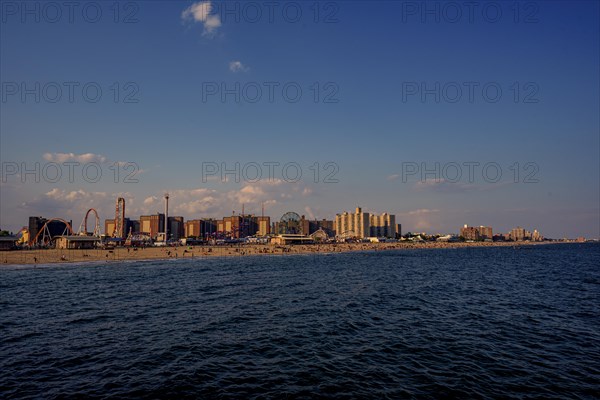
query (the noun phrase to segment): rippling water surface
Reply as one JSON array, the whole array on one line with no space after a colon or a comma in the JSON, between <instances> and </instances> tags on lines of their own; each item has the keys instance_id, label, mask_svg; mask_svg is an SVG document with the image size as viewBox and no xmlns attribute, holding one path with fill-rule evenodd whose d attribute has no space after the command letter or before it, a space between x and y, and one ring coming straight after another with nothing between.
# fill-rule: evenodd
<instances>
[{"instance_id":1,"label":"rippling water surface","mask_svg":"<svg viewBox=\"0 0 600 400\"><path fill-rule=\"evenodd\" d=\"M388 397L449 397L594 398L600 391L600 246L594 244L537 246L523 249L491 248L398 251L309 256L274 256L36 267L1 267L0 273L0 398L112 397L177 398Z\"/></svg>"}]
</instances>

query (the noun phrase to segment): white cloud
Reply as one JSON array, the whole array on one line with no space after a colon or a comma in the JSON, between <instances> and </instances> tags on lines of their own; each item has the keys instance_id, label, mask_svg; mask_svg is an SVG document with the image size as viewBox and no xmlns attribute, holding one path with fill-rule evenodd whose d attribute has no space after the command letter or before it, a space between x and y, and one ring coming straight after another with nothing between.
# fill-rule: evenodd
<instances>
[{"instance_id":1,"label":"white cloud","mask_svg":"<svg viewBox=\"0 0 600 400\"><path fill-rule=\"evenodd\" d=\"M461 193L479 190L479 187L475 185L461 182L451 182L444 179L437 179L435 180L428 180L420 181L415 184L415 189L419 191L431 190L440 193Z\"/></svg>"},{"instance_id":2,"label":"white cloud","mask_svg":"<svg viewBox=\"0 0 600 400\"><path fill-rule=\"evenodd\" d=\"M87 192L81 189L72 191L61 190L57 188L52 188L54 189L44 194L47 198L59 201L63 201L69 203L81 202L82 201L96 202L97 199L104 199L108 195L104 192Z\"/></svg>"},{"instance_id":3,"label":"white cloud","mask_svg":"<svg viewBox=\"0 0 600 400\"><path fill-rule=\"evenodd\" d=\"M46 153L42 155L44 159L50 162L62 163L67 162L92 163L91 162L103 163L107 161L106 157L102 155L91 153L78 154L70 153Z\"/></svg>"},{"instance_id":4,"label":"white cloud","mask_svg":"<svg viewBox=\"0 0 600 400\"><path fill-rule=\"evenodd\" d=\"M280 179L274 179L272 180L266 180L254 183L245 184L241 189L231 191L227 193L227 198L235 204L244 204L259 208L261 203L273 205L281 201L288 201L301 196L308 196L313 192L300 182L296 183L287 182Z\"/></svg>"},{"instance_id":5,"label":"white cloud","mask_svg":"<svg viewBox=\"0 0 600 400\"><path fill-rule=\"evenodd\" d=\"M229 63L229 67L230 71L235 73L240 72L245 72L249 71L249 68L246 66L240 61L232 61Z\"/></svg>"},{"instance_id":6,"label":"white cloud","mask_svg":"<svg viewBox=\"0 0 600 400\"><path fill-rule=\"evenodd\" d=\"M182 20L188 22L198 22L204 25L204 30L203 35L209 36L214 34L217 28L221 27L221 21L219 15L211 14L213 11L213 5L211 1L203 1L194 3L184 10L181 15Z\"/></svg>"},{"instance_id":7,"label":"white cloud","mask_svg":"<svg viewBox=\"0 0 600 400\"><path fill-rule=\"evenodd\" d=\"M229 199L238 203L243 204L247 203L252 204L252 203L257 204L262 202L271 198L269 190L264 186L260 184L249 184L244 186L239 190L230 191L228 194Z\"/></svg>"},{"instance_id":8,"label":"white cloud","mask_svg":"<svg viewBox=\"0 0 600 400\"><path fill-rule=\"evenodd\" d=\"M87 210L93 208L97 210L100 218L101 230L103 230L103 223L105 218L112 218L111 211L114 215L114 207L111 203L112 198L105 192L89 192L81 189L77 190L65 190L54 188L53 189L30 201L22 203L20 208L31 215L41 215L47 218L62 218L68 220L72 220L73 224L72 228L77 231L82 220ZM92 222L88 221L88 229L91 229Z\"/></svg>"},{"instance_id":9,"label":"white cloud","mask_svg":"<svg viewBox=\"0 0 600 400\"><path fill-rule=\"evenodd\" d=\"M187 219L203 217L212 217L224 206L222 197L223 196L214 190L203 188L196 188L194 189L185 189L169 190L170 200L169 199L170 209L169 213L172 215L182 215ZM144 204L148 206L149 210L158 206L164 207L164 197L151 196L146 199ZM150 212L157 212L155 210Z\"/></svg>"},{"instance_id":10,"label":"white cloud","mask_svg":"<svg viewBox=\"0 0 600 400\"><path fill-rule=\"evenodd\" d=\"M203 217L211 216L212 212L219 209L219 207L222 203L218 198L210 196L206 196L200 199L194 200L179 204L175 207L175 211L179 213L187 215L191 217L196 218L200 216L199 214L204 214Z\"/></svg>"},{"instance_id":11,"label":"white cloud","mask_svg":"<svg viewBox=\"0 0 600 400\"><path fill-rule=\"evenodd\" d=\"M439 213L440 210L438 209L419 209L411 211L410 211L404 215L419 215L435 213Z\"/></svg>"},{"instance_id":12,"label":"white cloud","mask_svg":"<svg viewBox=\"0 0 600 400\"><path fill-rule=\"evenodd\" d=\"M475 183L455 182L449 181L445 179L438 179L419 181L415 183L414 188L419 191L433 191L439 193L459 193L494 190L501 187L512 184L510 181L485 184L483 185L473 184Z\"/></svg>"},{"instance_id":13,"label":"white cloud","mask_svg":"<svg viewBox=\"0 0 600 400\"><path fill-rule=\"evenodd\" d=\"M153 206L155 205L158 200L158 197L154 196L150 196L146 198L145 198L143 202L144 206L148 207Z\"/></svg>"},{"instance_id":14,"label":"white cloud","mask_svg":"<svg viewBox=\"0 0 600 400\"><path fill-rule=\"evenodd\" d=\"M106 164L110 163L111 167L118 167L124 179L131 181L135 181L140 174L148 172L148 170L140 168L137 163L128 161L112 161L103 155L91 153L76 154L74 153L65 153L59 152L51 153L47 152L41 156L47 161L62 164L68 162L76 162L80 164L87 164L91 163Z\"/></svg>"}]
</instances>

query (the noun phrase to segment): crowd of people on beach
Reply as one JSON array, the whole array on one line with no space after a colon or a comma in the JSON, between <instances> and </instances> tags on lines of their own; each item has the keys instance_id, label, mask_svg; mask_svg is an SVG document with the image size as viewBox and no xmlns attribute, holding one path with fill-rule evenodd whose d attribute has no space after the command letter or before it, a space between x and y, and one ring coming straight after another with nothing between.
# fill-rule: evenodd
<instances>
[{"instance_id":1,"label":"crowd of people on beach","mask_svg":"<svg viewBox=\"0 0 600 400\"><path fill-rule=\"evenodd\" d=\"M477 247L502 246L520 246L527 243L518 244L509 242L475 242L471 243L459 242L455 243L433 242L404 242L382 243L354 242L356 243L325 243L286 245L245 244L184 246L162 247L118 247L110 249L89 249L85 250L63 249L47 249L23 250L0 253L2 264L37 264L102 261L109 262L131 260L195 258L218 256L279 255L290 254L304 254L337 253L355 251L381 251L401 249Z\"/></svg>"}]
</instances>

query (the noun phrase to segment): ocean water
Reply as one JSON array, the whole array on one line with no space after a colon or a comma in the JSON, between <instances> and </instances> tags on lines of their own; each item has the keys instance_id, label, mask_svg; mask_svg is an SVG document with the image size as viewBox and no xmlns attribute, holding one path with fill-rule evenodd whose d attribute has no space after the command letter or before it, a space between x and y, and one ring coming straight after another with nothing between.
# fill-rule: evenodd
<instances>
[{"instance_id":1,"label":"ocean water","mask_svg":"<svg viewBox=\"0 0 600 400\"><path fill-rule=\"evenodd\" d=\"M497 398L597 398L600 388L600 246L596 244L562 244L521 248L478 248L349 253L344 254L194 259L129 263L6 267L0 268L0 398L250 398Z\"/></svg>"}]
</instances>

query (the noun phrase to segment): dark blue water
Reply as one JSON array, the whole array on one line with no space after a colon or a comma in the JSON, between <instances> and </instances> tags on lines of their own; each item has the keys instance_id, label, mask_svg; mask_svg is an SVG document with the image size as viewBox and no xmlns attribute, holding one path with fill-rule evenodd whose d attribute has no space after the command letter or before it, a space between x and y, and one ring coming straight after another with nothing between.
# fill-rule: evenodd
<instances>
[{"instance_id":1,"label":"dark blue water","mask_svg":"<svg viewBox=\"0 0 600 400\"><path fill-rule=\"evenodd\" d=\"M133 397L140 398L308 398L321 397L354 398L445 397L592 398L600 392L600 245L542 245L530 249L480 248L454 250L415 250L311 256L253 257L37 267L1 267L0 276L0 398Z\"/></svg>"}]
</instances>

